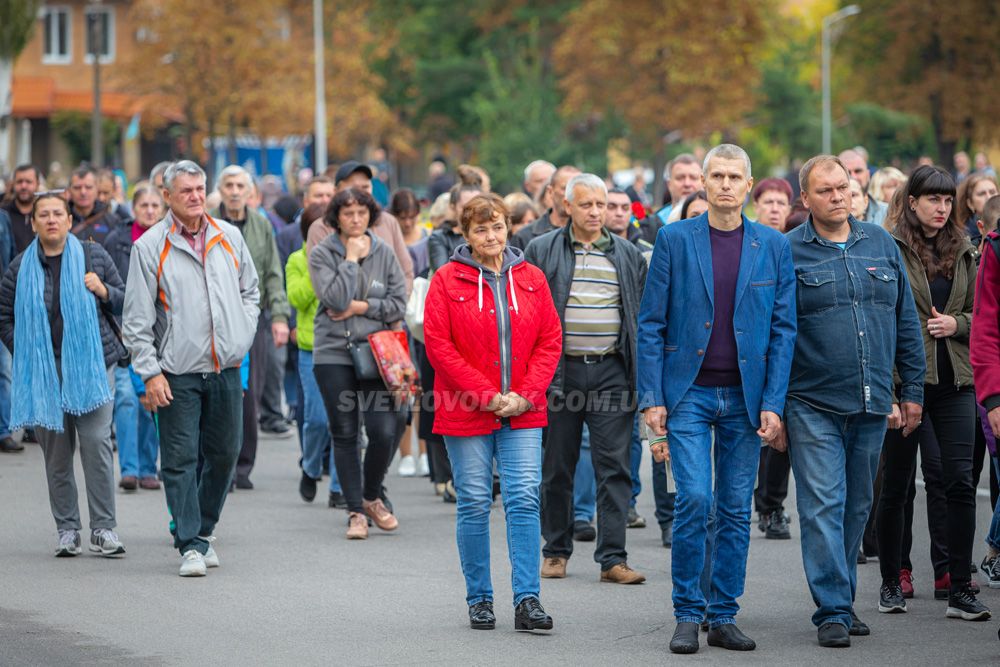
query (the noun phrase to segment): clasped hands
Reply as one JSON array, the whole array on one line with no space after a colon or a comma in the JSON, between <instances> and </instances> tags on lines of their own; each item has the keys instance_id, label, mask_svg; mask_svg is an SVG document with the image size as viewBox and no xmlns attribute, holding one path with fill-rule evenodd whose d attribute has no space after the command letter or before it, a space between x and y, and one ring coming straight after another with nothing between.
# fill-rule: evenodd
<instances>
[{"instance_id":1,"label":"clasped hands","mask_svg":"<svg viewBox=\"0 0 1000 667\"><path fill-rule=\"evenodd\" d=\"M505 394L496 393L486 407L486 410L491 412L499 418L506 418L519 416L531 408L530 402L515 392L509 392Z\"/></svg>"}]
</instances>

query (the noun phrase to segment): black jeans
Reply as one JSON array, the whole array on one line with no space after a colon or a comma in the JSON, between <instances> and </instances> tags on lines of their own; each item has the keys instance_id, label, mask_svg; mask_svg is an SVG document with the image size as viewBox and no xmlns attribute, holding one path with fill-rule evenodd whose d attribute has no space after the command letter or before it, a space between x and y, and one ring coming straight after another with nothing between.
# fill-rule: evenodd
<instances>
[{"instance_id":1,"label":"black jeans","mask_svg":"<svg viewBox=\"0 0 1000 667\"><path fill-rule=\"evenodd\" d=\"M627 514L632 491L630 451L635 404L623 360L619 355L613 355L590 365L570 357L564 357L564 400L555 398L550 405L549 423L544 446L542 470L542 532L545 542L544 557L570 557L573 550L573 484L576 465L579 459L583 425L587 424L590 432L592 461L597 481L597 542L594 558L604 571L628 559L625 547Z\"/></svg>"},{"instance_id":2,"label":"black jeans","mask_svg":"<svg viewBox=\"0 0 1000 667\"><path fill-rule=\"evenodd\" d=\"M219 518L228 493L240 447L242 426L242 389L239 369L227 369L219 373L173 375L165 373L173 398L168 406L159 408L158 415L161 467L167 503L176 525L174 545L182 554L191 548L205 554L209 544L205 538L211 535Z\"/></svg>"},{"instance_id":3,"label":"black jeans","mask_svg":"<svg viewBox=\"0 0 1000 667\"><path fill-rule=\"evenodd\" d=\"M776 511L783 510L783 504L787 496L790 470L790 460L787 452L779 452L770 447L761 447L758 474L758 484L754 494L756 510L760 515L766 515Z\"/></svg>"},{"instance_id":4,"label":"black jeans","mask_svg":"<svg viewBox=\"0 0 1000 667\"><path fill-rule=\"evenodd\" d=\"M362 500L372 501L379 498L387 469L394 455L405 414L381 380L358 380L352 365L330 364L314 364L314 372L328 417L333 443L335 465L349 512L363 512ZM368 445L365 453L363 467L358 454L358 439L362 413L368 437Z\"/></svg>"},{"instance_id":5,"label":"black jeans","mask_svg":"<svg viewBox=\"0 0 1000 667\"><path fill-rule=\"evenodd\" d=\"M927 427L919 437L920 463L925 488L930 546L930 554L935 580L943 577L948 571L947 530L947 501L944 488L940 449L929 418L925 418L921 428ZM901 552L901 567L913 571L910 555L912 545L913 508L916 492L915 478L917 469L913 467L904 512L904 529Z\"/></svg>"},{"instance_id":6,"label":"black jeans","mask_svg":"<svg viewBox=\"0 0 1000 667\"><path fill-rule=\"evenodd\" d=\"M443 484L452 479L452 471L443 437L433 433L434 421L433 401L429 400L434 386L434 370L427 357L424 345L415 340L415 350L418 360L421 383L424 393L420 402L420 413L418 437L426 441L432 483Z\"/></svg>"},{"instance_id":7,"label":"black jeans","mask_svg":"<svg viewBox=\"0 0 1000 667\"><path fill-rule=\"evenodd\" d=\"M916 462L916 454L920 439L935 435L940 450L943 485L946 501L947 548L952 589L958 589L969 582L975 526L976 492L973 482L972 460L974 445L975 399L972 387L957 388L953 386L925 385L924 413L922 426L905 439L900 431L889 431L884 448L885 472L881 498L878 508L879 557L883 580L896 580L900 571L903 534L904 508Z\"/></svg>"}]
</instances>

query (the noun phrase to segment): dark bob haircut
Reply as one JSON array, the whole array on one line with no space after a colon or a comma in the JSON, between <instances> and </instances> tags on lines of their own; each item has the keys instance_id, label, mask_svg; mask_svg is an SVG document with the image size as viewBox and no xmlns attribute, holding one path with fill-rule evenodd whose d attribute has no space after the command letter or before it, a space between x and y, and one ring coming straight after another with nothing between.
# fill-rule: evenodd
<instances>
[{"instance_id":1,"label":"dark bob haircut","mask_svg":"<svg viewBox=\"0 0 1000 667\"><path fill-rule=\"evenodd\" d=\"M324 220L329 227L339 232L339 215L342 208L352 204L357 204L367 207L369 211L369 227L373 226L379 218L380 208L372 196L366 192L355 188L348 188L336 194L327 208Z\"/></svg>"}]
</instances>

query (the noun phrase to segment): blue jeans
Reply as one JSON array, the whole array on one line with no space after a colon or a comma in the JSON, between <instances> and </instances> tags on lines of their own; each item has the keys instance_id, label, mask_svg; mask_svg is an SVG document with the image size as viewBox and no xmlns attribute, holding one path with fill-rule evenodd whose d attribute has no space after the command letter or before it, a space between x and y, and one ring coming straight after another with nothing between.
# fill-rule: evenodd
<instances>
[{"instance_id":1,"label":"blue jeans","mask_svg":"<svg viewBox=\"0 0 1000 667\"><path fill-rule=\"evenodd\" d=\"M985 541L992 549L1000 550L1000 502L998 502L994 511L989 531ZM1000 460L995 456L990 456L992 463L997 473L998 478L1000 478Z\"/></svg>"},{"instance_id":2,"label":"blue jeans","mask_svg":"<svg viewBox=\"0 0 1000 667\"><path fill-rule=\"evenodd\" d=\"M640 467L642 459L642 445L639 428L639 423L640 413L637 412L635 420L633 424L632 439L630 451L630 468L632 483L632 494L629 507L634 508L636 505L637 499L641 492L642 488L640 477Z\"/></svg>"},{"instance_id":3,"label":"blue jeans","mask_svg":"<svg viewBox=\"0 0 1000 667\"><path fill-rule=\"evenodd\" d=\"M873 500L873 487L887 425L886 416L869 414L840 415L817 409L790 396L786 402L785 417L789 443L788 448L795 481L804 568L811 593L817 609L812 618L817 627L829 622L838 622L850 628L857 581L857 556Z\"/></svg>"},{"instance_id":4,"label":"blue jeans","mask_svg":"<svg viewBox=\"0 0 1000 667\"><path fill-rule=\"evenodd\" d=\"M5 345L0 345L0 439L11 436L9 425L10 420L11 400L12 358Z\"/></svg>"},{"instance_id":5,"label":"blue jeans","mask_svg":"<svg viewBox=\"0 0 1000 667\"><path fill-rule=\"evenodd\" d=\"M303 391L301 397L304 419L302 441L302 468L304 473L315 479L320 479L322 475L323 454L329 450L330 492L340 493L341 489L334 461L328 417L313 370L313 351L298 349L298 363L299 377Z\"/></svg>"},{"instance_id":6,"label":"blue jeans","mask_svg":"<svg viewBox=\"0 0 1000 667\"><path fill-rule=\"evenodd\" d=\"M512 569L513 602L515 606L528 597L539 598L540 584L539 566L541 542L539 486L541 482L541 429L513 429L506 426L488 435L464 437L444 436L452 467L457 496L456 532L459 555L467 589L467 603L471 605L481 601L493 601L493 592L490 574L490 532L489 519L492 500L493 460L497 461L506 520L508 553Z\"/></svg>"},{"instance_id":7,"label":"blue jeans","mask_svg":"<svg viewBox=\"0 0 1000 667\"><path fill-rule=\"evenodd\" d=\"M705 387L693 385L667 419L673 473L677 488L672 553L673 603L676 621L700 623L706 617L713 628L733 622L739 607L736 600L743 594L750 528L751 500L759 457L759 438L749 419L741 387ZM709 521L713 503L716 513L715 540L709 562L712 566L710 592L707 599L702 590L701 578L706 569L706 543L709 537ZM713 429L715 434L714 459L715 476L713 493Z\"/></svg>"},{"instance_id":8,"label":"blue jeans","mask_svg":"<svg viewBox=\"0 0 1000 667\"><path fill-rule=\"evenodd\" d=\"M582 521L590 523L594 520L596 509L596 499L597 487L590 446L590 437L589 430L585 424L582 432L580 457L574 475L574 521Z\"/></svg>"},{"instance_id":9,"label":"blue jeans","mask_svg":"<svg viewBox=\"0 0 1000 667\"><path fill-rule=\"evenodd\" d=\"M159 446L159 439L156 424L152 413L148 412L139 406L137 413L138 426L137 432L138 467L139 477L155 477L157 473L157 461ZM119 444L119 453L121 456L121 448Z\"/></svg>"},{"instance_id":10,"label":"blue jeans","mask_svg":"<svg viewBox=\"0 0 1000 667\"><path fill-rule=\"evenodd\" d=\"M139 476L138 443L138 399L127 368L116 367L114 369L115 382L114 397L114 423L116 435L121 476Z\"/></svg>"}]
</instances>

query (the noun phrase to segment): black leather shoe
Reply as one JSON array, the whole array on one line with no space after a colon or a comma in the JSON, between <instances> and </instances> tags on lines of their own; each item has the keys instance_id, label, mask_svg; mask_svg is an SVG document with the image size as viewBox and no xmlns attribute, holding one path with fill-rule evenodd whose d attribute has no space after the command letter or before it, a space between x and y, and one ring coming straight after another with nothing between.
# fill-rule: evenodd
<instances>
[{"instance_id":1,"label":"black leather shoe","mask_svg":"<svg viewBox=\"0 0 1000 667\"><path fill-rule=\"evenodd\" d=\"M299 488L300 495L303 500L310 503L314 501L317 491L317 480L311 477L303 471L301 478Z\"/></svg>"},{"instance_id":2,"label":"black leather shoe","mask_svg":"<svg viewBox=\"0 0 1000 667\"><path fill-rule=\"evenodd\" d=\"M495 629L496 619L494 614L492 601L482 601L469 606L469 610L470 628L478 630L491 630Z\"/></svg>"},{"instance_id":3,"label":"black leather shoe","mask_svg":"<svg viewBox=\"0 0 1000 667\"><path fill-rule=\"evenodd\" d=\"M0 440L0 452L8 453L21 452L24 448L22 444L15 441L9 436Z\"/></svg>"},{"instance_id":4,"label":"black leather shoe","mask_svg":"<svg viewBox=\"0 0 1000 667\"><path fill-rule=\"evenodd\" d=\"M235 480L235 488L243 490L251 490L255 487L248 476L237 476Z\"/></svg>"},{"instance_id":5,"label":"black leather shoe","mask_svg":"<svg viewBox=\"0 0 1000 667\"><path fill-rule=\"evenodd\" d=\"M818 642L821 647L842 648L851 646L851 642L848 630L844 625L834 622L828 622L819 627L818 632Z\"/></svg>"},{"instance_id":6,"label":"black leather shoe","mask_svg":"<svg viewBox=\"0 0 1000 667\"><path fill-rule=\"evenodd\" d=\"M692 654L698 651L699 647L699 641L698 637L699 627L700 623L680 622L677 626L669 644L669 649L672 653L683 654Z\"/></svg>"},{"instance_id":7,"label":"black leather shoe","mask_svg":"<svg viewBox=\"0 0 1000 667\"><path fill-rule=\"evenodd\" d=\"M673 522L670 521L661 526L661 534L662 544L664 548L672 548L672 542Z\"/></svg>"},{"instance_id":8,"label":"black leather shoe","mask_svg":"<svg viewBox=\"0 0 1000 667\"><path fill-rule=\"evenodd\" d=\"M851 626L848 631L849 635L854 636L869 636L871 633L869 626L858 618L852 610L851 617Z\"/></svg>"},{"instance_id":9,"label":"black leather shoe","mask_svg":"<svg viewBox=\"0 0 1000 667\"><path fill-rule=\"evenodd\" d=\"M736 651L750 651L755 650L756 646L755 642L740 631L735 624L725 624L709 630L707 637L707 641L708 645Z\"/></svg>"},{"instance_id":10,"label":"black leather shoe","mask_svg":"<svg viewBox=\"0 0 1000 667\"><path fill-rule=\"evenodd\" d=\"M596 531L593 525L586 521L580 520L574 521L573 528L573 538L575 541L588 542L596 540Z\"/></svg>"},{"instance_id":11,"label":"black leather shoe","mask_svg":"<svg viewBox=\"0 0 1000 667\"><path fill-rule=\"evenodd\" d=\"M38 444L37 436L36 435L34 429L30 429L26 428L23 432L21 440L21 443Z\"/></svg>"},{"instance_id":12,"label":"black leather shoe","mask_svg":"<svg viewBox=\"0 0 1000 667\"><path fill-rule=\"evenodd\" d=\"M331 508L346 508L347 504L345 499L342 493L338 492L329 492L328 507Z\"/></svg>"},{"instance_id":13,"label":"black leather shoe","mask_svg":"<svg viewBox=\"0 0 1000 667\"><path fill-rule=\"evenodd\" d=\"M530 597L523 600L515 609L515 630L520 631L549 630L553 629L553 619L545 611L537 598Z\"/></svg>"}]
</instances>

